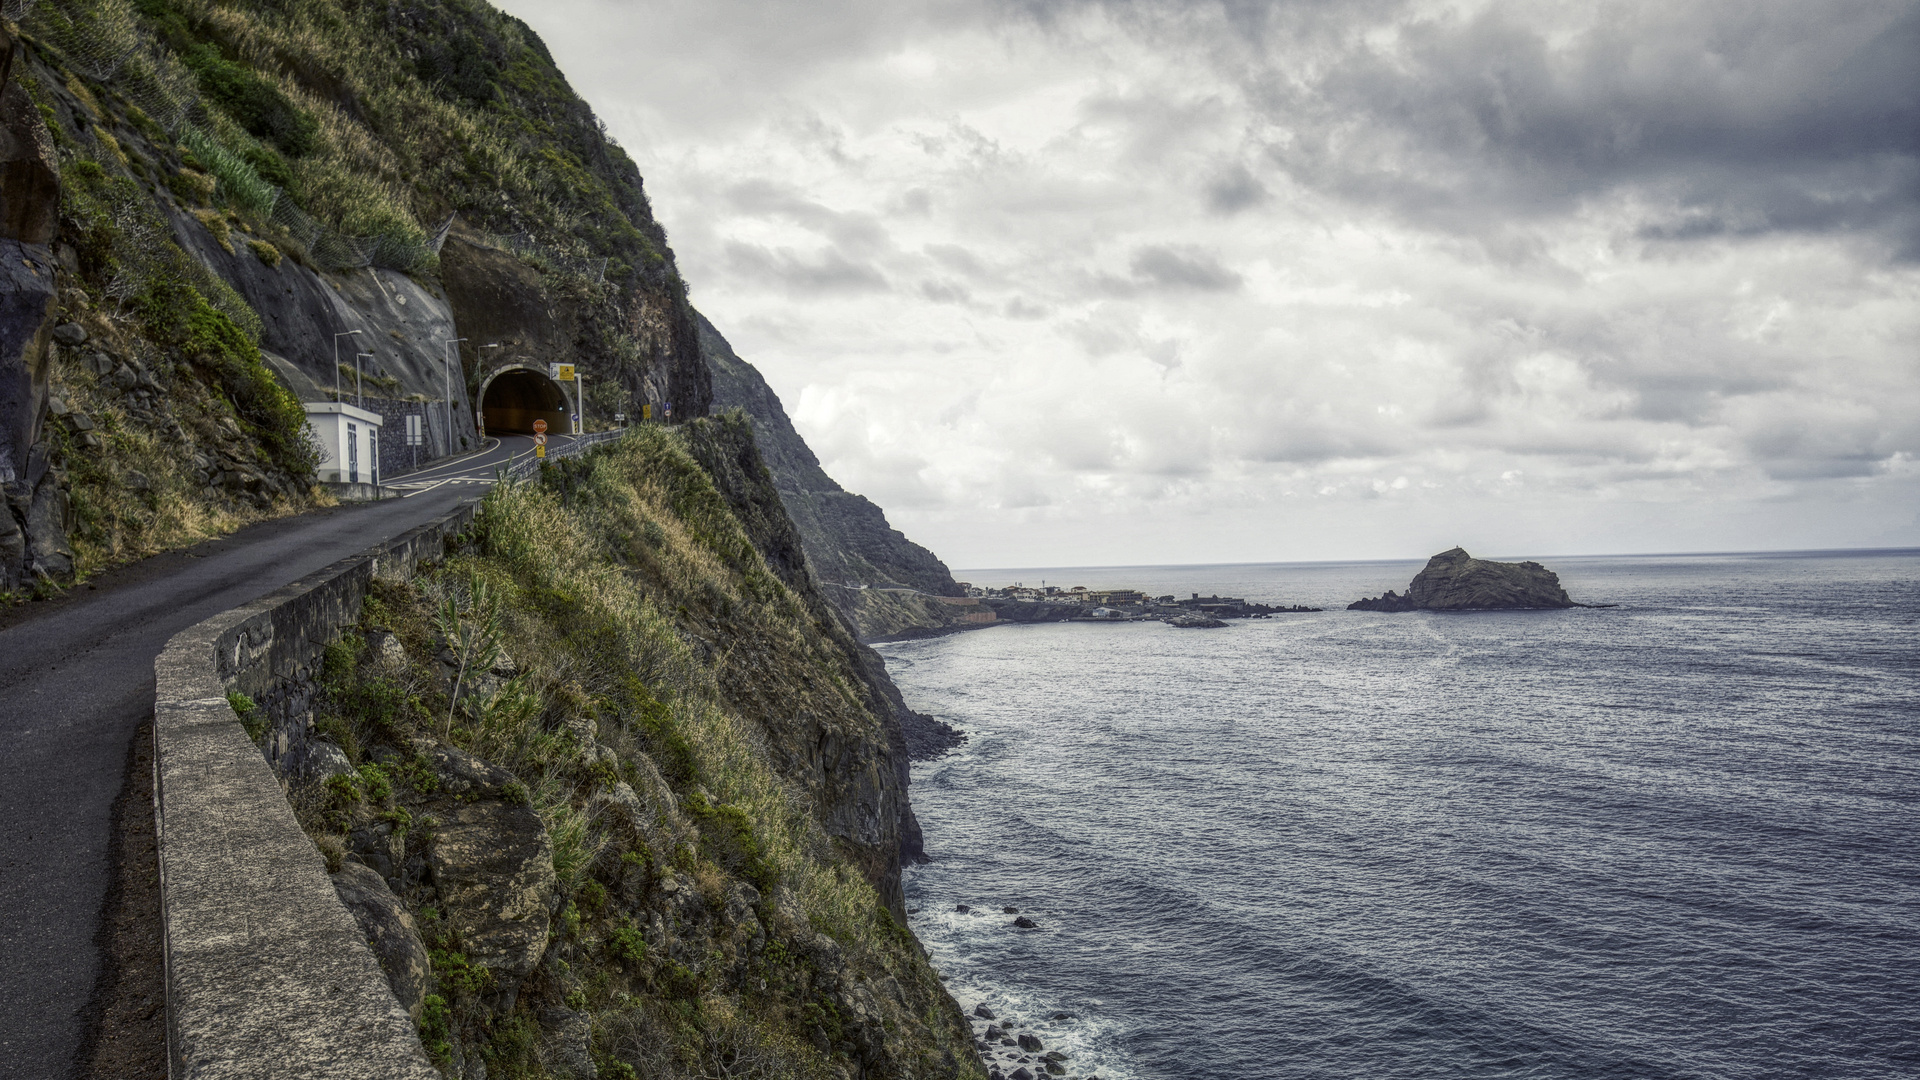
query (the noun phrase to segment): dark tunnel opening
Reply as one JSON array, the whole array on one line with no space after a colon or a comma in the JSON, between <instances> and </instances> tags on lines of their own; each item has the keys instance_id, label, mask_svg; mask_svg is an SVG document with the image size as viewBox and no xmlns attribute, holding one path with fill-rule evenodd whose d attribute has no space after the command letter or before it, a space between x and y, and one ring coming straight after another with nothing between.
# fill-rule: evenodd
<instances>
[{"instance_id":1,"label":"dark tunnel opening","mask_svg":"<svg viewBox=\"0 0 1920 1080\"><path fill-rule=\"evenodd\" d=\"M501 373L487 386L482 403L482 416L486 432L532 434L535 419L545 420L549 434L563 434L571 431L570 404L557 384L540 373L526 370L514 370Z\"/></svg>"}]
</instances>

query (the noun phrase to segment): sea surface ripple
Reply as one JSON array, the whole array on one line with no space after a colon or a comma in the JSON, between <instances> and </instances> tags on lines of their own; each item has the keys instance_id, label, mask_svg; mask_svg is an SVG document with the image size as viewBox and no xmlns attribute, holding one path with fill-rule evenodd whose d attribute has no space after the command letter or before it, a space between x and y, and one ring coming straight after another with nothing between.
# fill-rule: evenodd
<instances>
[{"instance_id":1,"label":"sea surface ripple","mask_svg":"<svg viewBox=\"0 0 1920 1080\"><path fill-rule=\"evenodd\" d=\"M1108 1080L1322 1078L1912 1078L1920 1073L1920 552L1551 560L1574 598L1621 606L1551 612L1393 615L1337 610L1351 599L1406 585L1419 563L978 572L975 578L1224 593L1332 609L1191 631L1156 624L1011 626L880 647L909 703L963 728L967 745L915 769L913 799L935 861L907 875L913 925L962 1004L981 1002L1069 1055L1069 1074ZM1040 929L1017 931L1002 906L1019 907Z\"/></svg>"}]
</instances>

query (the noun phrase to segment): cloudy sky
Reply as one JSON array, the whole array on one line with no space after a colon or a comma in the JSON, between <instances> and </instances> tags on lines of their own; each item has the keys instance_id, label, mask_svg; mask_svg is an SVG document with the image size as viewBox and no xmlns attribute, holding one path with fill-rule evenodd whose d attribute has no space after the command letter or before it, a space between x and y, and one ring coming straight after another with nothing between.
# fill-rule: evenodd
<instances>
[{"instance_id":1,"label":"cloudy sky","mask_svg":"<svg viewBox=\"0 0 1920 1080\"><path fill-rule=\"evenodd\" d=\"M957 567L1420 557L1457 543L1489 555L1920 545L1920 4L1880 0L1647 2L997 2L993 0L511 0L640 165L698 305L768 378L831 473Z\"/></svg>"}]
</instances>

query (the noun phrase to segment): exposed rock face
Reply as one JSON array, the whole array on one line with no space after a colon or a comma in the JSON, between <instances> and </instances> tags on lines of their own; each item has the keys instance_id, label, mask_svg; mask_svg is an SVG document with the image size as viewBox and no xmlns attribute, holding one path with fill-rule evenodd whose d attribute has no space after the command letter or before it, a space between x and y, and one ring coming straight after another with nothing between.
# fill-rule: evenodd
<instances>
[{"instance_id":1,"label":"exposed rock face","mask_svg":"<svg viewBox=\"0 0 1920 1080\"><path fill-rule=\"evenodd\" d=\"M976 608L956 608L909 594L878 591L893 586L950 598L963 595L946 566L933 554L890 526L882 509L861 496L846 491L824 471L760 373L739 357L707 319L698 316L701 349L712 377L714 409L742 408L753 421L756 442L779 492L781 502L800 533L807 560L827 599L848 617L863 638L870 639L918 627L945 627Z\"/></svg>"},{"instance_id":2,"label":"exposed rock face","mask_svg":"<svg viewBox=\"0 0 1920 1080\"><path fill-rule=\"evenodd\" d=\"M843 620L815 585L796 527L784 512L769 469L762 462L753 430L736 418L723 417L689 428L691 450L710 475L770 568L808 605L818 633L836 641L853 658L869 688L868 707L883 722L885 748L870 745L854 731L809 730L812 718L800 715L786 718L797 730L777 733L782 745L806 748L806 757L791 761L787 771L817 794L819 816L831 834L847 842L866 875L903 923L905 912L899 865L925 858L921 831L907 798L910 764L903 721L938 724L906 709L877 654L856 641ZM742 701L745 711L778 714L787 710L772 703Z\"/></svg>"},{"instance_id":3,"label":"exposed rock face","mask_svg":"<svg viewBox=\"0 0 1920 1080\"><path fill-rule=\"evenodd\" d=\"M1418 610L1455 611L1478 610L1552 609L1576 606L1560 585L1556 574L1536 562L1505 563L1472 558L1464 549L1458 547L1434 556L1411 583L1405 596L1389 591L1377 599L1363 599L1350 604L1348 610L1396 612Z\"/></svg>"},{"instance_id":4,"label":"exposed rock face","mask_svg":"<svg viewBox=\"0 0 1920 1080\"><path fill-rule=\"evenodd\" d=\"M670 283L641 279L625 290L598 295L560 292L518 257L487 245L482 235L457 223L442 251L441 274L454 317L467 340L460 354L476 388L492 373L509 366L524 365L544 369L548 362L574 363L597 379L616 379L627 396L626 411L637 416L642 403L672 403L675 418L688 419L706 414L711 392L690 307ZM637 348L637 356L609 350L607 343L623 333ZM487 343L501 347L482 350Z\"/></svg>"},{"instance_id":5,"label":"exposed rock face","mask_svg":"<svg viewBox=\"0 0 1920 1080\"><path fill-rule=\"evenodd\" d=\"M56 153L52 139L26 91L10 78L15 57L15 41L0 27L0 236L30 245L43 246L52 242L57 228L60 185Z\"/></svg>"},{"instance_id":6,"label":"exposed rock face","mask_svg":"<svg viewBox=\"0 0 1920 1080\"><path fill-rule=\"evenodd\" d=\"M0 590L16 591L35 578L65 579L72 571L72 553L67 541L70 513L67 495L50 463L41 430L47 404L49 361L48 319L56 297L53 259L47 246L55 235L60 194L57 159L50 135L23 88L8 79L14 57L14 40L0 27L0 494Z\"/></svg>"},{"instance_id":7,"label":"exposed rock face","mask_svg":"<svg viewBox=\"0 0 1920 1080\"><path fill-rule=\"evenodd\" d=\"M342 902L354 916L387 976L397 998L416 1023L421 1019L423 1001L431 979L429 958L411 914L378 873L358 862L346 862L332 880Z\"/></svg>"},{"instance_id":8,"label":"exposed rock face","mask_svg":"<svg viewBox=\"0 0 1920 1080\"><path fill-rule=\"evenodd\" d=\"M447 919L471 964L491 970L508 1007L518 987L546 951L555 884L552 846L543 822L533 808L506 800L506 789L513 775L453 748L442 747L434 753L446 797L430 805L437 820L427 862Z\"/></svg>"}]
</instances>

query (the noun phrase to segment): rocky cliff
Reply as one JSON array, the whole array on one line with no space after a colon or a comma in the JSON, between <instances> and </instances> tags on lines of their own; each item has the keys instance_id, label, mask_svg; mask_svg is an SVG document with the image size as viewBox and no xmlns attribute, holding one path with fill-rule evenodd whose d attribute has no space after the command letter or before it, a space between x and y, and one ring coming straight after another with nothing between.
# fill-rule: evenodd
<instances>
[{"instance_id":1,"label":"rocky cliff","mask_svg":"<svg viewBox=\"0 0 1920 1080\"><path fill-rule=\"evenodd\" d=\"M905 927L898 861L911 820L899 781L900 739L857 646L815 588L744 421L714 419L673 431L652 427L488 498L463 544L441 567L369 600L362 625L331 650L310 715L276 717L257 736L290 783L295 804L435 1059L450 1076L663 1076L718 1075L805 1077L983 1077L966 1024Z\"/></svg>"},{"instance_id":2,"label":"rocky cliff","mask_svg":"<svg viewBox=\"0 0 1920 1080\"><path fill-rule=\"evenodd\" d=\"M785 412L778 397L757 370L740 358L707 319L697 316L703 358L712 374L714 408L740 408L752 420L756 436L778 489L781 502L797 526L807 560L830 602L847 616L863 639L870 640L921 630L968 624L968 617L980 615L978 606L943 602L934 597L959 598L963 593L942 561L889 525L882 509L860 495L846 491L826 473Z\"/></svg>"},{"instance_id":3,"label":"rocky cliff","mask_svg":"<svg viewBox=\"0 0 1920 1080\"><path fill-rule=\"evenodd\" d=\"M1464 549L1458 547L1433 556L1410 584L1404 597L1390 590L1378 598L1359 600L1349 605L1349 610L1397 612L1419 610L1450 611L1566 608L1576 606L1559 583L1557 575L1536 562L1505 563L1472 558Z\"/></svg>"}]
</instances>

